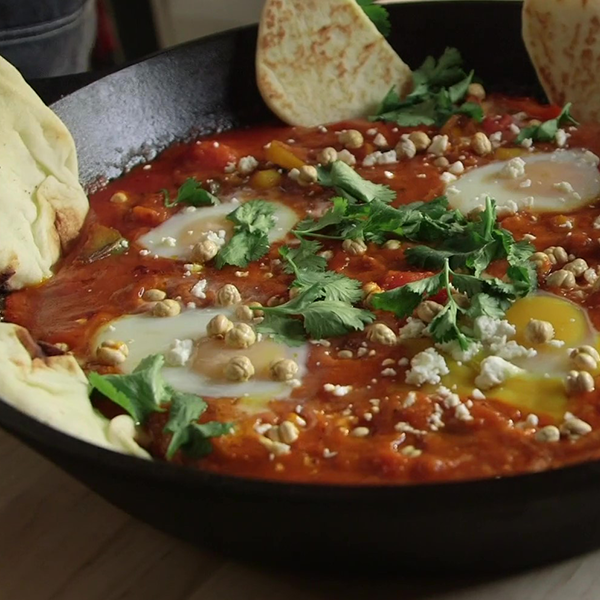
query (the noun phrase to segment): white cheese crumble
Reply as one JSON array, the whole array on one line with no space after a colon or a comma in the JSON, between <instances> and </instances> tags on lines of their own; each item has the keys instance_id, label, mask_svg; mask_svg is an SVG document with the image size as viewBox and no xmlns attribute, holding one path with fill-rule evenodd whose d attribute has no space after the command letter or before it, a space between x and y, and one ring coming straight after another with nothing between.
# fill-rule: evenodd
<instances>
[{"instance_id":1,"label":"white cheese crumble","mask_svg":"<svg viewBox=\"0 0 600 600\"><path fill-rule=\"evenodd\" d=\"M162 244L168 247L175 247L177 243L176 239L170 236L166 236L161 238L161 244Z\"/></svg>"},{"instance_id":2,"label":"white cheese crumble","mask_svg":"<svg viewBox=\"0 0 600 600\"><path fill-rule=\"evenodd\" d=\"M441 376L449 374L449 370L445 360L434 348L429 348L414 356L411 362L411 370L407 371L405 380L408 384L420 386L425 383L438 384L441 380Z\"/></svg>"},{"instance_id":3,"label":"white cheese crumble","mask_svg":"<svg viewBox=\"0 0 600 600\"><path fill-rule=\"evenodd\" d=\"M515 157L507 162L501 170L499 175L508 179L517 179L525 175L525 169L526 163L519 157Z\"/></svg>"},{"instance_id":4,"label":"white cheese crumble","mask_svg":"<svg viewBox=\"0 0 600 600\"><path fill-rule=\"evenodd\" d=\"M380 133L379 133L373 138L373 143L376 147L381 148L385 148L389 146L387 139Z\"/></svg>"},{"instance_id":5,"label":"white cheese crumble","mask_svg":"<svg viewBox=\"0 0 600 600\"><path fill-rule=\"evenodd\" d=\"M519 187L524 189L527 188L531 187L532 183L531 179L527 179L525 180L519 184Z\"/></svg>"},{"instance_id":6,"label":"white cheese crumble","mask_svg":"<svg viewBox=\"0 0 600 600\"><path fill-rule=\"evenodd\" d=\"M346 149L344 149L339 152L338 153L338 160L339 160L345 163L350 166L354 166L356 163L356 157L350 152Z\"/></svg>"},{"instance_id":7,"label":"white cheese crumble","mask_svg":"<svg viewBox=\"0 0 600 600\"><path fill-rule=\"evenodd\" d=\"M491 343L489 347L490 352L494 355L510 361L512 360L524 358L530 358L537 355L537 351L532 348L527 348L518 344L518 343L513 340L512 341L496 343Z\"/></svg>"},{"instance_id":8,"label":"white cheese crumble","mask_svg":"<svg viewBox=\"0 0 600 600\"><path fill-rule=\"evenodd\" d=\"M430 145L427 150L428 153L433 154L437 156L441 156L445 153L448 148L449 144L449 139L447 135L436 135L433 139Z\"/></svg>"},{"instance_id":9,"label":"white cheese crumble","mask_svg":"<svg viewBox=\"0 0 600 600\"><path fill-rule=\"evenodd\" d=\"M385 165L394 164L398 162L397 154L395 150L391 150L386 152L376 151L366 156L363 160L362 165L366 167L369 167L377 165ZM339 159L339 153L338 156Z\"/></svg>"},{"instance_id":10,"label":"white cheese crumble","mask_svg":"<svg viewBox=\"0 0 600 600\"><path fill-rule=\"evenodd\" d=\"M414 339L422 337L425 335L425 330L427 326L424 322L417 318L409 317L407 320L406 325L400 329L398 335L398 339L401 341L409 339Z\"/></svg>"},{"instance_id":11,"label":"white cheese crumble","mask_svg":"<svg viewBox=\"0 0 600 600\"><path fill-rule=\"evenodd\" d=\"M183 340L175 339L164 354L165 360L167 365L173 367L183 367L189 360L193 351L193 340L189 339Z\"/></svg>"},{"instance_id":12,"label":"white cheese crumble","mask_svg":"<svg viewBox=\"0 0 600 600\"><path fill-rule=\"evenodd\" d=\"M448 342L438 343L436 344L436 348L449 355L457 362L470 362L482 349L482 344L478 342L471 342L466 350L463 350L457 340L453 340Z\"/></svg>"},{"instance_id":13,"label":"white cheese crumble","mask_svg":"<svg viewBox=\"0 0 600 600\"><path fill-rule=\"evenodd\" d=\"M480 389L476 388L474 389L473 389L470 395L473 399L478 400L484 400L487 398L486 397Z\"/></svg>"},{"instance_id":14,"label":"white cheese crumble","mask_svg":"<svg viewBox=\"0 0 600 600\"><path fill-rule=\"evenodd\" d=\"M341 397L346 396L354 388L350 385L345 386L326 383L323 387L324 391L331 393L335 396Z\"/></svg>"},{"instance_id":15,"label":"white cheese crumble","mask_svg":"<svg viewBox=\"0 0 600 600\"><path fill-rule=\"evenodd\" d=\"M565 146L568 139L568 134L562 129L558 129L555 136L555 140L558 147L562 147L561 148Z\"/></svg>"},{"instance_id":16,"label":"white cheese crumble","mask_svg":"<svg viewBox=\"0 0 600 600\"><path fill-rule=\"evenodd\" d=\"M463 173L465 169L463 162L459 160L455 162L450 166L448 170L451 174L455 175L459 175Z\"/></svg>"},{"instance_id":17,"label":"white cheese crumble","mask_svg":"<svg viewBox=\"0 0 600 600\"><path fill-rule=\"evenodd\" d=\"M414 391L410 391L406 396L403 402L403 408L408 408L414 405L417 399L417 395Z\"/></svg>"},{"instance_id":18,"label":"white cheese crumble","mask_svg":"<svg viewBox=\"0 0 600 600\"><path fill-rule=\"evenodd\" d=\"M190 293L196 297L200 299L207 298L205 293L206 289L208 283L207 280L200 280L191 288Z\"/></svg>"},{"instance_id":19,"label":"white cheese crumble","mask_svg":"<svg viewBox=\"0 0 600 600\"><path fill-rule=\"evenodd\" d=\"M494 343L505 343L508 338L513 337L516 333L516 328L506 320L502 320L483 315L475 319L474 326L474 332L477 338L483 342Z\"/></svg>"},{"instance_id":20,"label":"white cheese crumble","mask_svg":"<svg viewBox=\"0 0 600 600\"><path fill-rule=\"evenodd\" d=\"M242 174L246 175L252 173L258 166L258 161L252 156L241 157L237 165L237 170Z\"/></svg>"},{"instance_id":21,"label":"white cheese crumble","mask_svg":"<svg viewBox=\"0 0 600 600\"><path fill-rule=\"evenodd\" d=\"M480 367L480 372L475 380L475 384L479 389L487 390L502 384L509 378L524 372L523 370L500 357L496 356L490 356L483 360Z\"/></svg>"},{"instance_id":22,"label":"white cheese crumble","mask_svg":"<svg viewBox=\"0 0 600 600\"><path fill-rule=\"evenodd\" d=\"M444 172L441 176L440 174L440 179L443 183L448 184L449 184L457 180L456 176L449 172Z\"/></svg>"}]
</instances>

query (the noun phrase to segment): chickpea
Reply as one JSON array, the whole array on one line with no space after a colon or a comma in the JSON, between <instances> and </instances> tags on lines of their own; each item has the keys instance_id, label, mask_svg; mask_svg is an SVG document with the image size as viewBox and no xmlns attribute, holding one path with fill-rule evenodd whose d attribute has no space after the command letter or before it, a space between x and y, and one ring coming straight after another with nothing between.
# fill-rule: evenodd
<instances>
[{"instance_id":1,"label":"chickpea","mask_svg":"<svg viewBox=\"0 0 600 600\"><path fill-rule=\"evenodd\" d=\"M409 139L406 139L399 141L395 148L396 154L398 159L412 159L417 154L417 150L415 144Z\"/></svg>"},{"instance_id":2,"label":"chickpea","mask_svg":"<svg viewBox=\"0 0 600 600\"><path fill-rule=\"evenodd\" d=\"M298 440L299 436L299 431L296 425L290 421L285 420L279 426L279 435L281 442L289 445L293 443Z\"/></svg>"},{"instance_id":3,"label":"chickpea","mask_svg":"<svg viewBox=\"0 0 600 600\"><path fill-rule=\"evenodd\" d=\"M179 315L181 311L180 305L177 301L169 299L165 299L156 303L152 310L152 315L158 317L173 317Z\"/></svg>"},{"instance_id":4,"label":"chickpea","mask_svg":"<svg viewBox=\"0 0 600 600\"><path fill-rule=\"evenodd\" d=\"M328 165L334 162L338 159L338 154L335 148L331 147L326 147L318 154L317 159L321 165Z\"/></svg>"},{"instance_id":5,"label":"chickpea","mask_svg":"<svg viewBox=\"0 0 600 600\"><path fill-rule=\"evenodd\" d=\"M561 269L549 275L546 279L546 284L550 287L556 287L568 289L572 289L576 286L576 282L574 274L570 271Z\"/></svg>"},{"instance_id":6,"label":"chickpea","mask_svg":"<svg viewBox=\"0 0 600 600\"><path fill-rule=\"evenodd\" d=\"M545 249L544 252L548 257L552 265L562 265L568 262L568 254L564 248L560 246L552 246Z\"/></svg>"},{"instance_id":7,"label":"chickpea","mask_svg":"<svg viewBox=\"0 0 600 600\"><path fill-rule=\"evenodd\" d=\"M245 323L238 323L226 332L225 337L225 342L229 347L244 349L249 347L256 343L256 334L253 328L249 325Z\"/></svg>"},{"instance_id":8,"label":"chickpea","mask_svg":"<svg viewBox=\"0 0 600 600\"><path fill-rule=\"evenodd\" d=\"M280 381L289 381L293 379L298 372L299 368L298 364L294 361L290 359L278 359L280 360L273 361L270 366L270 373L273 380Z\"/></svg>"},{"instance_id":9,"label":"chickpea","mask_svg":"<svg viewBox=\"0 0 600 600\"><path fill-rule=\"evenodd\" d=\"M239 291L235 285L231 284L226 284L218 290L216 297L216 301L217 305L222 306L229 306L241 303L241 296Z\"/></svg>"},{"instance_id":10,"label":"chickpea","mask_svg":"<svg viewBox=\"0 0 600 600\"><path fill-rule=\"evenodd\" d=\"M114 193L110 199L110 202L115 203L121 204L127 202L128 198L127 194L121 191Z\"/></svg>"},{"instance_id":11,"label":"chickpea","mask_svg":"<svg viewBox=\"0 0 600 600\"><path fill-rule=\"evenodd\" d=\"M600 356L596 349L590 346L582 346L571 350L569 355L576 369L586 371L595 371L598 366L598 361L600 361Z\"/></svg>"},{"instance_id":12,"label":"chickpea","mask_svg":"<svg viewBox=\"0 0 600 600\"><path fill-rule=\"evenodd\" d=\"M167 295L164 291L157 289L147 289L142 296L145 301L151 302L155 302L160 301L165 299Z\"/></svg>"},{"instance_id":13,"label":"chickpea","mask_svg":"<svg viewBox=\"0 0 600 600\"><path fill-rule=\"evenodd\" d=\"M374 297L378 294L382 293L383 289L379 285L374 282L369 282L362 287L365 296L362 303L366 307L372 307L372 302Z\"/></svg>"},{"instance_id":14,"label":"chickpea","mask_svg":"<svg viewBox=\"0 0 600 600\"><path fill-rule=\"evenodd\" d=\"M377 343L387 346L393 346L397 344L397 337L393 330L383 323L375 323L370 326L367 329L366 335L368 340Z\"/></svg>"},{"instance_id":15,"label":"chickpea","mask_svg":"<svg viewBox=\"0 0 600 600\"><path fill-rule=\"evenodd\" d=\"M426 323L430 323L444 308L441 304L431 300L426 300L419 305L416 310L417 317L421 320Z\"/></svg>"},{"instance_id":16,"label":"chickpea","mask_svg":"<svg viewBox=\"0 0 600 600\"><path fill-rule=\"evenodd\" d=\"M258 302L254 301L248 303L248 308L249 306L252 310L255 318L256 317L264 317L264 311L260 310L261 307L262 309L262 304Z\"/></svg>"},{"instance_id":17,"label":"chickpea","mask_svg":"<svg viewBox=\"0 0 600 600\"><path fill-rule=\"evenodd\" d=\"M439 168L447 168L450 164L448 158L442 156L437 158L433 161L434 166L438 167Z\"/></svg>"},{"instance_id":18,"label":"chickpea","mask_svg":"<svg viewBox=\"0 0 600 600\"><path fill-rule=\"evenodd\" d=\"M554 327L550 322L536 319L531 319L527 325L525 331L525 336L528 342L532 344L543 344L553 339L555 335Z\"/></svg>"},{"instance_id":19,"label":"chickpea","mask_svg":"<svg viewBox=\"0 0 600 600\"><path fill-rule=\"evenodd\" d=\"M563 269L569 271L573 273L575 277L579 277L589 268L587 263L584 259L580 258L576 258L576 259L564 265Z\"/></svg>"},{"instance_id":20,"label":"chickpea","mask_svg":"<svg viewBox=\"0 0 600 600\"><path fill-rule=\"evenodd\" d=\"M595 387L595 382L593 376L589 373L585 371L581 371L571 370L565 380L565 385L567 393L570 395L594 391Z\"/></svg>"},{"instance_id":21,"label":"chickpea","mask_svg":"<svg viewBox=\"0 0 600 600\"><path fill-rule=\"evenodd\" d=\"M207 333L209 337L214 338L222 338L233 328L233 324L226 315L220 314L212 318L209 322L207 326Z\"/></svg>"},{"instance_id":22,"label":"chickpea","mask_svg":"<svg viewBox=\"0 0 600 600\"><path fill-rule=\"evenodd\" d=\"M307 186L317 182L318 176L317 170L314 166L308 165L303 165L299 170L299 174L297 180L299 184L303 186Z\"/></svg>"},{"instance_id":23,"label":"chickpea","mask_svg":"<svg viewBox=\"0 0 600 600\"><path fill-rule=\"evenodd\" d=\"M241 382L246 381L253 377L255 373L255 369L250 359L245 356L235 356L227 364L224 371L225 376L228 380Z\"/></svg>"},{"instance_id":24,"label":"chickpea","mask_svg":"<svg viewBox=\"0 0 600 600\"><path fill-rule=\"evenodd\" d=\"M383 248L389 250L399 250L402 246L401 242L398 240L389 240L384 243Z\"/></svg>"},{"instance_id":25,"label":"chickpea","mask_svg":"<svg viewBox=\"0 0 600 600\"><path fill-rule=\"evenodd\" d=\"M465 309L469 308L470 304L470 300L469 300L468 296L462 293L461 293L456 292L452 294L452 297L455 302L459 307L460 308Z\"/></svg>"},{"instance_id":26,"label":"chickpea","mask_svg":"<svg viewBox=\"0 0 600 600\"><path fill-rule=\"evenodd\" d=\"M338 139L341 144L346 148L351 149L357 149L363 146L364 142L364 138L362 134L357 130L352 129L350 130L343 131L338 134Z\"/></svg>"},{"instance_id":27,"label":"chickpea","mask_svg":"<svg viewBox=\"0 0 600 600\"><path fill-rule=\"evenodd\" d=\"M552 263L549 255L543 252L535 252L530 256L529 260L534 263L538 271L549 271L551 267Z\"/></svg>"},{"instance_id":28,"label":"chickpea","mask_svg":"<svg viewBox=\"0 0 600 600\"><path fill-rule=\"evenodd\" d=\"M492 145L489 139L485 133L481 132L477 132L473 137L471 141L471 148L474 153L480 156L483 156L492 153Z\"/></svg>"},{"instance_id":29,"label":"chickpea","mask_svg":"<svg viewBox=\"0 0 600 600\"><path fill-rule=\"evenodd\" d=\"M342 243L342 247L344 251L351 255L356 256L364 255L367 250L367 246L363 240L355 240L347 239Z\"/></svg>"},{"instance_id":30,"label":"chickpea","mask_svg":"<svg viewBox=\"0 0 600 600\"><path fill-rule=\"evenodd\" d=\"M410 134L408 139L412 142L415 147L417 152L422 152L426 150L430 146L431 142L431 138L424 132L420 131L415 131Z\"/></svg>"},{"instance_id":31,"label":"chickpea","mask_svg":"<svg viewBox=\"0 0 600 600\"><path fill-rule=\"evenodd\" d=\"M192 250L191 257L193 261L202 264L211 260L219 253L219 246L209 239L204 239L196 244Z\"/></svg>"},{"instance_id":32,"label":"chickpea","mask_svg":"<svg viewBox=\"0 0 600 600\"><path fill-rule=\"evenodd\" d=\"M254 313L250 306L246 305L240 305L235 309L235 314L236 318L242 321L252 321L254 317Z\"/></svg>"},{"instance_id":33,"label":"chickpea","mask_svg":"<svg viewBox=\"0 0 600 600\"><path fill-rule=\"evenodd\" d=\"M477 83L471 83L468 87L468 95L473 97L481 101L485 100L486 96L486 93L484 88L481 84Z\"/></svg>"},{"instance_id":34,"label":"chickpea","mask_svg":"<svg viewBox=\"0 0 600 600\"><path fill-rule=\"evenodd\" d=\"M566 419L560 428L561 433L571 438L577 438L589 434L592 430L591 425L581 419L575 417L571 417Z\"/></svg>"},{"instance_id":35,"label":"chickpea","mask_svg":"<svg viewBox=\"0 0 600 600\"><path fill-rule=\"evenodd\" d=\"M128 345L121 341L107 340L100 344L96 351L97 360L102 364L109 366L115 366L124 363L129 354Z\"/></svg>"}]
</instances>

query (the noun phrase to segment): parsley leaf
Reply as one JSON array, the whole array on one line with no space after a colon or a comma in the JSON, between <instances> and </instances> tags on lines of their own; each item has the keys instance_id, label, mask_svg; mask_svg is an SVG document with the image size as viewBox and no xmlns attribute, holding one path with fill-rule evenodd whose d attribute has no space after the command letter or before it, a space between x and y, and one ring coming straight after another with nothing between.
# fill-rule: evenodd
<instances>
[{"instance_id":1,"label":"parsley leaf","mask_svg":"<svg viewBox=\"0 0 600 600\"><path fill-rule=\"evenodd\" d=\"M413 74L413 91L402 100L393 87L387 94L378 108L375 116L370 117L371 120L391 121L401 126L408 127L423 125L442 127L453 114L463 114L479 122L483 119L484 115L481 105L471 102L463 102L466 96L474 75L472 71L467 74L462 68L462 59L460 54L455 48L448 48L438 61L430 56Z\"/></svg>"},{"instance_id":2,"label":"parsley leaf","mask_svg":"<svg viewBox=\"0 0 600 600\"><path fill-rule=\"evenodd\" d=\"M552 119L538 125L525 128L522 129L515 141L516 144L520 144L526 139L530 139L541 142L550 142L554 141L557 133L560 128L566 125L580 125L572 116L570 112L572 104L567 102L560 114L556 119Z\"/></svg>"},{"instance_id":3,"label":"parsley leaf","mask_svg":"<svg viewBox=\"0 0 600 600\"><path fill-rule=\"evenodd\" d=\"M217 255L215 265L220 269L227 265L232 265L245 268L251 262L259 259L269 251L270 244L267 233L275 226L274 211L274 206L270 203L263 200L252 200L243 204L226 217L235 224L234 234L227 244L223 247Z\"/></svg>"},{"instance_id":4,"label":"parsley leaf","mask_svg":"<svg viewBox=\"0 0 600 600\"><path fill-rule=\"evenodd\" d=\"M175 199L171 201L169 192L165 189L161 190L164 195L164 205L169 208L179 204L185 204L191 206L215 205L220 203L217 197L201 187L203 185L194 178L188 178L180 187Z\"/></svg>"},{"instance_id":5,"label":"parsley leaf","mask_svg":"<svg viewBox=\"0 0 600 600\"><path fill-rule=\"evenodd\" d=\"M223 423L214 421L202 424L197 423L198 418L205 412L207 406L203 399L196 395L177 392L174 392L170 409L169 419L163 431L173 433L166 455L169 461L180 448L188 455L196 459L211 452L212 447L209 439L230 433L232 427L231 423Z\"/></svg>"},{"instance_id":6,"label":"parsley leaf","mask_svg":"<svg viewBox=\"0 0 600 600\"><path fill-rule=\"evenodd\" d=\"M358 4L384 37L388 37L391 32L391 25L389 19L389 14L386 8L382 6L374 4L374 0L357 0Z\"/></svg>"},{"instance_id":7,"label":"parsley leaf","mask_svg":"<svg viewBox=\"0 0 600 600\"><path fill-rule=\"evenodd\" d=\"M143 423L152 412L163 412L162 404L170 401L172 392L162 374L162 368L164 364L164 357L160 355L151 355L142 360L131 374L115 374L103 375L93 372L89 374L88 378L92 387L120 406L133 418L136 423Z\"/></svg>"},{"instance_id":8,"label":"parsley leaf","mask_svg":"<svg viewBox=\"0 0 600 600\"><path fill-rule=\"evenodd\" d=\"M328 167L318 167L318 183L324 187L333 187L338 195L342 196L352 204L369 203L375 200L387 203L391 202L396 196L395 192L386 185L378 184L372 182L364 179L351 167L342 161L335 161Z\"/></svg>"}]
</instances>

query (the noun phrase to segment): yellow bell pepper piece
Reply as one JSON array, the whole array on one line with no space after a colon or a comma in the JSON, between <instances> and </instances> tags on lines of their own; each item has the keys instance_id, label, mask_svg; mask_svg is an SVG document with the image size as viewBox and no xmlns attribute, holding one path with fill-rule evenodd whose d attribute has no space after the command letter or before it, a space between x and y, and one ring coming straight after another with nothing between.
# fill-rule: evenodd
<instances>
[{"instance_id":1,"label":"yellow bell pepper piece","mask_svg":"<svg viewBox=\"0 0 600 600\"><path fill-rule=\"evenodd\" d=\"M251 176L250 183L253 188L260 189L269 189L278 186L282 180L282 176L276 169L269 169L267 170L257 171Z\"/></svg>"},{"instance_id":2,"label":"yellow bell pepper piece","mask_svg":"<svg viewBox=\"0 0 600 600\"><path fill-rule=\"evenodd\" d=\"M288 145L278 140L273 140L266 150L266 158L275 164L285 169L290 170L294 168L299 169L305 164L301 159L296 156Z\"/></svg>"}]
</instances>

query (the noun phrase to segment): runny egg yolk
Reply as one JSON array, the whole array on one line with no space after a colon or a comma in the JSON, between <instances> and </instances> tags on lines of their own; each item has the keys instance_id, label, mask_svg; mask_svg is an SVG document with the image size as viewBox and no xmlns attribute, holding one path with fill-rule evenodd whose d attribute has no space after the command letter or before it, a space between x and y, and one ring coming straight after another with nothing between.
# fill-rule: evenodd
<instances>
[{"instance_id":1,"label":"runny egg yolk","mask_svg":"<svg viewBox=\"0 0 600 600\"><path fill-rule=\"evenodd\" d=\"M560 419L569 406L564 384L564 377L572 368L569 353L570 349L583 345L598 347L598 336L591 324L584 309L565 299L545 293L538 293L519 300L507 311L506 318L516 329L516 334L512 339L520 345L535 349L536 355L511 361L525 371L523 374L507 379L504 383L485 392L487 398L501 401L516 407L524 413L548 414ZM462 397L470 395L475 387L473 383L484 355L479 355L468 365L460 365L450 360L446 360L450 369L450 374L443 378L443 384L448 387L456 386L456 390ZM533 344L528 341L525 333L527 326L532 319L546 321L552 324L555 332L554 343Z\"/></svg>"}]
</instances>

